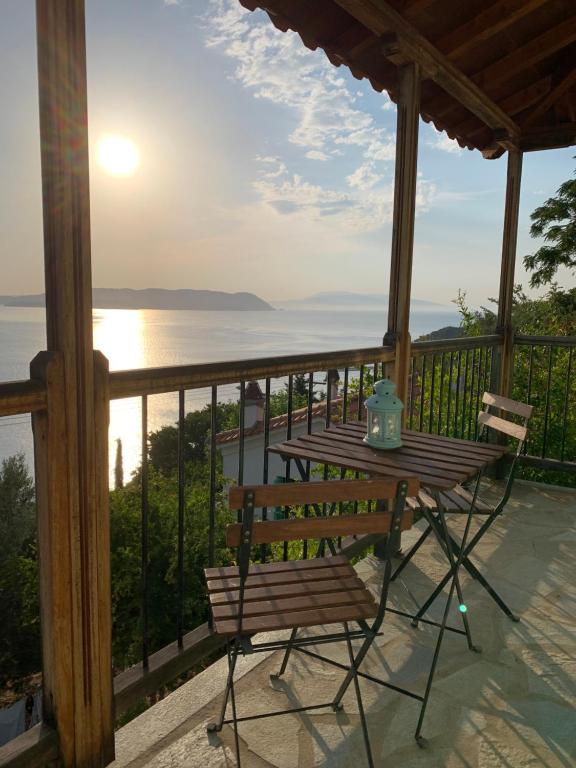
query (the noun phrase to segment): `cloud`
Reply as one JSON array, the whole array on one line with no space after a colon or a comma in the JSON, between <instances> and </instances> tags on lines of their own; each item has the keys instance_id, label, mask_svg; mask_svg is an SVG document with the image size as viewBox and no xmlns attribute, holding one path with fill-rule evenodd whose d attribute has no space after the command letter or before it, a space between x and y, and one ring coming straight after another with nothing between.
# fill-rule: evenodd
<instances>
[{"instance_id":1,"label":"cloud","mask_svg":"<svg viewBox=\"0 0 576 768\"><path fill-rule=\"evenodd\" d=\"M377 122L373 114L359 105L363 95L357 82L330 63L322 51L309 51L296 34L277 30L263 12L248 12L235 0L211 0L204 22L207 46L217 48L232 62L231 78L252 92L253 96L289 110L291 117L288 141L293 148L291 152L280 150L282 157L260 157L261 171L253 186L263 203L281 215L306 217L317 221L329 215L333 223L347 231L370 231L390 221L392 205L393 162L395 155L395 138L393 130ZM334 165L325 162L332 157L341 157L346 168L354 168L334 181ZM434 185L428 185L420 200L423 207L430 205L435 189ZM314 184L306 178L306 161L314 161ZM395 105L383 94L383 110L389 110ZM298 150L303 150L297 169L293 167ZM321 170L318 166L318 160L326 164Z\"/></svg>"},{"instance_id":2,"label":"cloud","mask_svg":"<svg viewBox=\"0 0 576 768\"><path fill-rule=\"evenodd\" d=\"M461 147L459 145L456 140L451 139L445 132L438 132L432 125L433 139L426 142L428 146L446 152L457 155L462 154L465 150Z\"/></svg>"}]
</instances>

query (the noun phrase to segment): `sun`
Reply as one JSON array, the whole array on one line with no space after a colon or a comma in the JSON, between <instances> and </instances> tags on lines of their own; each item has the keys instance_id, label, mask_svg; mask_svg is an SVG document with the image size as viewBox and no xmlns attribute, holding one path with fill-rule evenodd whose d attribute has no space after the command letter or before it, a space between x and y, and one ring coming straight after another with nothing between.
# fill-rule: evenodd
<instances>
[{"instance_id":1,"label":"sun","mask_svg":"<svg viewBox=\"0 0 576 768\"><path fill-rule=\"evenodd\" d=\"M97 146L97 156L98 162L104 171L110 175L117 177L128 177L134 175L140 164L140 153L135 143L128 137L118 134L105 134L100 137Z\"/></svg>"}]
</instances>

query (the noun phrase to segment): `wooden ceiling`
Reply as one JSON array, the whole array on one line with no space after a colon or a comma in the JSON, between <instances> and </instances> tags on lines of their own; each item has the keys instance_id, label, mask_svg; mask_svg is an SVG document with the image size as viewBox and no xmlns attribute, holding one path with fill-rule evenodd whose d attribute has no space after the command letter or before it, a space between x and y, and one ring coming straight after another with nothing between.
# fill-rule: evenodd
<instances>
[{"instance_id":1,"label":"wooden ceiling","mask_svg":"<svg viewBox=\"0 0 576 768\"><path fill-rule=\"evenodd\" d=\"M576 143L576 0L239 0L249 10L264 9L278 29L296 31L309 49L322 48L334 66L347 65L356 79L367 78L377 91L386 90L392 100L396 100L397 68L411 61L419 62L422 72L421 115L464 147L481 150L486 158L498 157L511 145L527 151L566 146Z\"/></svg>"}]
</instances>

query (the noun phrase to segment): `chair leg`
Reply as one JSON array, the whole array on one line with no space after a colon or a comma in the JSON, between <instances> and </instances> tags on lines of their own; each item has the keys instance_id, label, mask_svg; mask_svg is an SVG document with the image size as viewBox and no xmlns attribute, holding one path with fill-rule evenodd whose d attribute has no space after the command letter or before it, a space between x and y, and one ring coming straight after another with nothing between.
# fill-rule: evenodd
<instances>
[{"instance_id":1,"label":"chair leg","mask_svg":"<svg viewBox=\"0 0 576 768\"><path fill-rule=\"evenodd\" d=\"M404 569L422 545L432 531L432 528L428 525L427 529L426 529L418 540L404 557L399 565L392 575L390 581L394 581Z\"/></svg>"},{"instance_id":2,"label":"chair leg","mask_svg":"<svg viewBox=\"0 0 576 768\"><path fill-rule=\"evenodd\" d=\"M454 592L458 587L458 571L462 563L467 544L480 477L479 475L473 499L468 515L464 532L462 538L461 546L454 562L451 547L439 494L435 496L446 534L446 546L450 561L452 579L447 599L445 605L441 625L439 631L421 708L420 714L415 733L415 738L418 745L423 748L428 744L421 733L423 723L434 677L452 600Z\"/></svg>"},{"instance_id":3,"label":"chair leg","mask_svg":"<svg viewBox=\"0 0 576 768\"><path fill-rule=\"evenodd\" d=\"M356 696L361 722L365 747L369 768L374 768L374 763L372 755L368 729L365 714L357 672L356 663L354 658L352 644L349 633L348 624L344 623L350 663L350 668L353 672L353 678Z\"/></svg>"},{"instance_id":4,"label":"chair leg","mask_svg":"<svg viewBox=\"0 0 576 768\"><path fill-rule=\"evenodd\" d=\"M236 704L234 686L233 675L230 682L230 692L232 708L233 725L234 733L237 768L241 768L240 750ZM237 650L236 655L237 657Z\"/></svg>"},{"instance_id":5,"label":"chair leg","mask_svg":"<svg viewBox=\"0 0 576 768\"><path fill-rule=\"evenodd\" d=\"M518 618L473 564L468 557L478 542L487 531L496 516L493 516L486 521L465 548L462 559L462 564L473 578L479 581L505 614L513 621L518 622ZM451 573L449 570L419 609L415 617L414 624L424 615L443 590L450 580ZM454 553L458 556L461 547L451 538Z\"/></svg>"},{"instance_id":6,"label":"chair leg","mask_svg":"<svg viewBox=\"0 0 576 768\"><path fill-rule=\"evenodd\" d=\"M230 644L228 641L227 646L228 670L228 675L220 715L216 723L209 723L207 727L208 733L220 732L222 730L223 722L225 718L228 701L233 685L233 679L238 652L236 647L232 653L230 648Z\"/></svg>"},{"instance_id":7,"label":"chair leg","mask_svg":"<svg viewBox=\"0 0 576 768\"><path fill-rule=\"evenodd\" d=\"M287 665L298 630L298 628L293 628L288 642L280 669L278 673L274 673L270 675L270 679L277 679L283 675L286 669Z\"/></svg>"},{"instance_id":8,"label":"chair leg","mask_svg":"<svg viewBox=\"0 0 576 768\"><path fill-rule=\"evenodd\" d=\"M456 563L461 564L460 550L458 553L455 561L452 546L453 541L449 533L443 509L440 504L440 498L438 493L437 499L439 514L441 521L447 548L448 555L453 573L453 578L460 606L465 606ZM461 611L460 613L466 634L467 641L469 649L475 652L481 652L481 648L473 643L468 619L466 611Z\"/></svg>"},{"instance_id":9,"label":"chair leg","mask_svg":"<svg viewBox=\"0 0 576 768\"><path fill-rule=\"evenodd\" d=\"M426 739L421 735L422 727L430 695L432 685L436 669L443 638L448 618L449 611L455 587L455 579L452 579L449 592L446 603L440 628L437 639L433 658L428 678L415 734L415 738L418 745L422 748L427 746Z\"/></svg>"},{"instance_id":10,"label":"chair leg","mask_svg":"<svg viewBox=\"0 0 576 768\"><path fill-rule=\"evenodd\" d=\"M340 687L332 703L332 708L336 711L341 709L341 700L370 648L383 622L386 608L391 571L391 562L389 558L385 561L385 568L379 613L370 631L357 654L353 665L349 670Z\"/></svg>"}]
</instances>

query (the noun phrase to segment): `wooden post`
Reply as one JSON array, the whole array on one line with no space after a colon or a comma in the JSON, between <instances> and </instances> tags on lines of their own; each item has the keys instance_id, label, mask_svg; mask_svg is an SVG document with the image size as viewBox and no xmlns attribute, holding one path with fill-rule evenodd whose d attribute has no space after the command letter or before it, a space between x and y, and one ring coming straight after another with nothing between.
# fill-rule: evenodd
<instances>
[{"instance_id":1,"label":"wooden post","mask_svg":"<svg viewBox=\"0 0 576 768\"><path fill-rule=\"evenodd\" d=\"M508 153L507 178L500 281L497 326L496 330L502 337L503 343L500 352L498 388L501 395L510 397L512 389L513 357L514 329L512 323L512 311L517 238L523 155L521 151L511 149Z\"/></svg>"},{"instance_id":2,"label":"wooden post","mask_svg":"<svg viewBox=\"0 0 576 768\"><path fill-rule=\"evenodd\" d=\"M418 64L410 63L399 68L395 173L393 225L388 316L388 328L383 344L395 347L395 361L391 374L396 384L398 396L407 405L411 349L409 327L416 191L420 92L420 70ZM406 408L403 415L405 421Z\"/></svg>"},{"instance_id":3,"label":"wooden post","mask_svg":"<svg viewBox=\"0 0 576 768\"><path fill-rule=\"evenodd\" d=\"M63 766L99 768L114 759L111 646L107 484L108 448L104 434L107 423L107 373L104 361L97 357L97 386L93 356L85 44L83 0L36 0L37 23L47 331L48 353L42 353L31 363L32 376L46 382L47 408L33 417L40 547L44 688L44 719L57 728Z\"/></svg>"}]
</instances>

